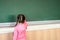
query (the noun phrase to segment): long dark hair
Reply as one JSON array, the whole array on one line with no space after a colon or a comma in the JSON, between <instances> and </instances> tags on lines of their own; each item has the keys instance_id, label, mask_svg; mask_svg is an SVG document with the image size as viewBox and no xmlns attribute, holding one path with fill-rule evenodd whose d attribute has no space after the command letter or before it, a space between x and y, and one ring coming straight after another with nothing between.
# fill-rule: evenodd
<instances>
[{"instance_id":1,"label":"long dark hair","mask_svg":"<svg viewBox=\"0 0 60 40\"><path fill-rule=\"evenodd\" d=\"M17 26L17 23L24 23L25 19L25 16L22 14L18 14L16 24Z\"/></svg>"}]
</instances>

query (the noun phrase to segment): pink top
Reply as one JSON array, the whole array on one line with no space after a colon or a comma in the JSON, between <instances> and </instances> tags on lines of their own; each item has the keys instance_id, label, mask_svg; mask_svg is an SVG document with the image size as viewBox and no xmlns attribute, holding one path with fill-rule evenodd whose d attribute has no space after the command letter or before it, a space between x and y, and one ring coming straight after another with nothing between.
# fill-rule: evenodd
<instances>
[{"instance_id":1,"label":"pink top","mask_svg":"<svg viewBox=\"0 0 60 40\"><path fill-rule=\"evenodd\" d=\"M27 25L26 21L22 24L23 23L17 24L17 25L14 29L14 33L13 40L26 40L26 33Z\"/></svg>"}]
</instances>

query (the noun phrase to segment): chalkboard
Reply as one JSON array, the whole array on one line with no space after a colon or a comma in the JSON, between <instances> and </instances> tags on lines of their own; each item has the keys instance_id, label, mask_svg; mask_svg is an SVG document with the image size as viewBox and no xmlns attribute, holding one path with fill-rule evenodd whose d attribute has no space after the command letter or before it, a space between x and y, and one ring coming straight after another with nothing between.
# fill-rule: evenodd
<instances>
[{"instance_id":1,"label":"chalkboard","mask_svg":"<svg viewBox=\"0 0 60 40\"><path fill-rule=\"evenodd\" d=\"M51 20L60 20L60 0L0 0L0 22L15 22L16 20L16 16L19 14L24 14L26 17L27 21L38 21Z\"/></svg>"}]
</instances>

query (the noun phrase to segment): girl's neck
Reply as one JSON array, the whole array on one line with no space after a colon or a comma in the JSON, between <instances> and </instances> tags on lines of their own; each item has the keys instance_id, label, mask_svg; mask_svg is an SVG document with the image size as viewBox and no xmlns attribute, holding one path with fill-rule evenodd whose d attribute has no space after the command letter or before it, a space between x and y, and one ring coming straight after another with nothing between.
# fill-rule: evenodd
<instances>
[{"instance_id":1,"label":"girl's neck","mask_svg":"<svg viewBox=\"0 0 60 40\"><path fill-rule=\"evenodd\" d=\"M17 23L20 24L24 24L22 23Z\"/></svg>"}]
</instances>

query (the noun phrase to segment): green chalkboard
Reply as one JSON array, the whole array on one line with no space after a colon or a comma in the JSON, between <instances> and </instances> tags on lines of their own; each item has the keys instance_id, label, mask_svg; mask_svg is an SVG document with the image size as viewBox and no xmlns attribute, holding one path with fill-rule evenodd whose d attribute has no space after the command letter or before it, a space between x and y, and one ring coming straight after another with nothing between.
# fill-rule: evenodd
<instances>
[{"instance_id":1,"label":"green chalkboard","mask_svg":"<svg viewBox=\"0 0 60 40\"><path fill-rule=\"evenodd\" d=\"M27 21L39 21L43 20L41 21L48 20L60 20L60 0L0 0L0 22L15 22L16 21L16 17L17 15L22 13L23 14L26 16Z\"/></svg>"}]
</instances>

